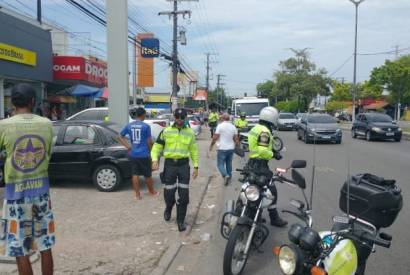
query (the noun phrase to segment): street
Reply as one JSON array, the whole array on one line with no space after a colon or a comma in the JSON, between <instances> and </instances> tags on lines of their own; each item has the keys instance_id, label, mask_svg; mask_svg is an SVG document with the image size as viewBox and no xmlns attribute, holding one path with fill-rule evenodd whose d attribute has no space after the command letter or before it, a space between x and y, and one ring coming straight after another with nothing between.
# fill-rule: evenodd
<instances>
[{"instance_id":1,"label":"street","mask_svg":"<svg viewBox=\"0 0 410 275\"><path fill-rule=\"evenodd\" d=\"M410 161L410 142L404 140L400 143L390 142L368 142L364 140L352 140L349 131L343 131L343 141L341 145L327 144L307 145L297 140L295 132L280 132L280 136L285 140L286 152L282 153L284 157L280 162L272 161L270 167L282 166L287 167L293 159L304 159L308 161L308 167L302 171L306 178L309 188L312 170L314 152L316 152L316 175L317 183L314 190L313 205L314 228L320 230L330 229L332 216L341 213L338 206L340 189L347 176L348 159L349 160L352 174L368 172L387 178L394 178L402 189L404 205L396 221L391 227L383 230L393 236L393 242L390 249L376 247L376 253L370 256L367 266L366 274L409 274L410 270L409 262L410 257L407 251L410 241L407 235L410 222L407 218L410 212L410 208L407 202L409 198L410 188L407 181L410 177L409 165ZM197 230L199 236L205 232L211 233L211 241L198 244L187 245L182 248L167 274L171 275L182 274L222 274L223 258L226 240L222 238L219 232L219 224L225 200L235 199L239 191L238 172L229 187L223 187L221 179L216 179L220 185L218 190L211 195L219 198L217 209L211 218L207 217L206 206L197 220L207 220L206 224L198 225ZM289 227L280 229L269 226L270 230L270 235L262 248L263 253L252 253L243 274L281 274L277 262L272 252L272 247L287 242L287 231ZM288 185L278 185L279 196L278 209L291 208L287 201L291 198L303 199L299 190ZM291 224L298 221L294 216L283 215ZM239 168L244 164L236 158L234 168ZM267 222L269 220L265 212ZM209 205L205 199L205 204Z\"/></svg>"}]
</instances>

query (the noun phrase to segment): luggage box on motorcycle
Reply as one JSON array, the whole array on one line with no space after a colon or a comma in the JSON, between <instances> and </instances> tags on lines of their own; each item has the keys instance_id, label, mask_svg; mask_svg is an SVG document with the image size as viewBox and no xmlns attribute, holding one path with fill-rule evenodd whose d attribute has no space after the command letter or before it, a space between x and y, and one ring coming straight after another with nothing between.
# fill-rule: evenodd
<instances>
[{"instance_id":1,"label":"luggage box on motorcycle","mask_svg":"<svg viewBox=\"0 0 410 275\"><path fill-rule=\"evenodd\" d=\"M350 214L373 224L377 229L391 226L397 217L402 207L402 197L400 188L396 185L394 180L389 180L370 174L360 174L351 177L350 188L349 208ZM339 205L341 210L347 214L347 193L348 181L346 181L341 190Z\"/></svg>"}]
</instances>

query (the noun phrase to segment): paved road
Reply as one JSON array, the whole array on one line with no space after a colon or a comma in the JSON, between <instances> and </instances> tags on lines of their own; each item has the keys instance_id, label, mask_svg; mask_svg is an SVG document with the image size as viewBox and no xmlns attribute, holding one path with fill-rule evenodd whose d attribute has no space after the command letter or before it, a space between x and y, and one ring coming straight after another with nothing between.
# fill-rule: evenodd
<instances>
[{"instance_id":1,"label":"paved road","mask_svg":"<svg viewBox=\"0 0 410 275\"><path fill-rule=\"evenodd\" d=\"M385 231L393 235L393 243L391 249L377 248L377 254L373 254L368 262L367 274L410 274L410 255L407 250L410 245L409 231L410 225L410 204L405 202L410 202L410 142L404 140L400 143L390 142L369 142L351 139L349 132L345 131L342 145L325 144L315 145L307 145L297 140L295 132L280 132L286 143L286 151L280 163L271 162L271 167L288 165L292 159L308 159L309 168L302 170L310 187L311 169L314 154L316 155L317 179L314 194L314 213L315 229L328 229L331 225L331 217L340 213L338 204L340 188L347 177L348 170L347 166L351 166L350 173L369 172L389 178L396 179L403 191L404 206L395 224ZM200 249L188 245L183 247L170 269L168 274L222 274L223 255L226 242L219 234L219 221L225 199L235 199L239 185L235 179L230 187L224 188L220 197L219 210L209 222L201 227L201 231L211 232L212 236L211 241ZM278 229L270 227L271 233L263 248L264 254L253 253L243 274L280 274L276 260L270 251L273 246L282 244L287 238L287 229ZM302 199L300 191L287 185L278 185L279 195L279 209L287 208L289 199L294 198ZM290 223L297 222L296 218L289 216L284 216ZM177 271L179 266L185 266L186 271ZM241 163L237 160L235 167L241 167Z\"/></svg>"}]
</instances>

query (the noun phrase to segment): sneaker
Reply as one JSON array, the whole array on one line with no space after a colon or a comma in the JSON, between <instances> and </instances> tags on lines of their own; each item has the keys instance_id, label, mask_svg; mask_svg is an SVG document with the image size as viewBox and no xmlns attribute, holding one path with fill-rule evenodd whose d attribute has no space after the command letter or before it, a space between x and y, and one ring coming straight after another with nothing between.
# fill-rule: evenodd
<instances>
[{"instance_id":1,"label":"sneaker","mask_svg":"<svg viewBox=\"0 0 410 275\"><path fill-rule=\"evenodd\" d=\"M224 183L226 187L229 183L229 177L224 177Z\"/></svg>"},{"instance_id":2,"label":"sneaker","mask_svg":"<svg viewBox=\"0 0 410 275\"><path fill-rule=\"evenodd\" d=\"M176 224L178 225L178 228L179 232L182 232L186 230L186 226L184 222Z\"/></svg>"}]
</instances>

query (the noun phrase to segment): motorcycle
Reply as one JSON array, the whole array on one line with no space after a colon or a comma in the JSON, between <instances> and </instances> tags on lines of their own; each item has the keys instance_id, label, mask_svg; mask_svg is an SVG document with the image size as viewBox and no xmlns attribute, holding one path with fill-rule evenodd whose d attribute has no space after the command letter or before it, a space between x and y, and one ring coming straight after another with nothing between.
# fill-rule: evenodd
<instances>
[{"instance_id":1,"label":"motorcycle","mask_svg":"<svg viewBox=\"0 0 410 275\"><path fill-rule=\"evenodd\" d=\"M309 203L305 193L306 185L305 178L296 170L292 170L292 179L295 185L301 189L305 202L293 199L289 202L297 211L283 210L283 212L289 213L302 220L303 224L297 223L292 225L288 233L290 244L286 244L279 247L274 247L273 252L278 258L280 268L283 274L290 275L294 274L335 275L351 274L364 275L368 257L375 252L375 246L389 248L393 237L385 232L380 232L380 228L387 227L393 223L402 207L401 189L396 186L394 180L386 180L370 174L359 175L349 178L342 187L341 194L339 201L340 207L347 215L333 217L333 228L329 231L319 232L313 229L312 204L312 196ZM312 188L311 197L313 192Z\"/></svg>"},{"instance_id":2,"label":"motorcycle","mask_svg":"<svg viewBox=\"0 0 410 275\"><path fill-rule=\"evenodd\" d=\"M262 211L271 205L275 198L269 188L277 182L285 182L290 180L284 177L283 174L290 169L302 168L306 167L306 161L294 160L288 169L277 169L270 180L266 175L257 175L246 166L244 169L236 169L245 177L239 181L243 183L239 196L236 202L232 201L227 201L227 212L223 214L220 231L223 237L228 240L224 254L223 269L224 275L236 275L241 274L246 264L251 249L259 251L259 249L269 235L269 229L263 224L266 222L262 217Z\"/></svg>"},{"instance_id":3,"label":"motorcycle","mask_svg":"<svg viewBox=\"0 0 410 275\"><path fill-rule=\"evenodd\" d=\"M242 148L245 152L249 152L248 133L250 129L249 128L239 131L239 137ZM275 131L272 132L273 138L273 150L277 152L279 152L283 149L284 145L283 140L279 137L277 132Z\"/></svg>"}]
</instances>

